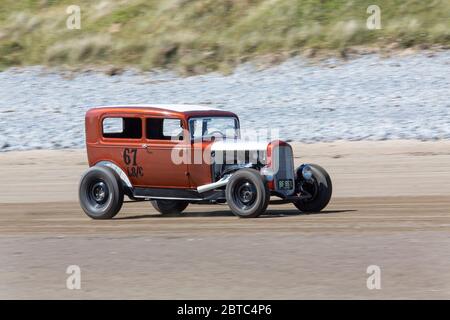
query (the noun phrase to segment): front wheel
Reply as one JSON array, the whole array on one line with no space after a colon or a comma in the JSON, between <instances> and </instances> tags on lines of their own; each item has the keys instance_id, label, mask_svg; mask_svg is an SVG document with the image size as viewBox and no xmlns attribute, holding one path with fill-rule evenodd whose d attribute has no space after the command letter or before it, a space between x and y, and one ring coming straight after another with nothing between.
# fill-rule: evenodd
<instances>
[{"instance_id":1,"label":"front wheel","mask_svg":"<svg viewBox=\"0 0 450 320\"><path fill-rule=\"evenodd\" d=\"M234 173L227 185L226 190L226 199L229 206L233 213L238 216L244 218L253 218L257 217L266 211L270 198L270 193L268 188L260 174L257 170L251 169L242 169Z\"/></svg>"},{"instance_id":2,"label":"front wheel","mask_svg":"<svg viewBox=\"0 0 450 320\"><path fill-rule=\"evenodd\" d=\"M319 212L327 206L331 198L332 192L332 186L331 179L328 173L323 168L318 165L312 164L308 164L312 174L311 179L307 180L303 179L300 172L298 174L298 178L297 185L301 190L303 194L309 194L310 198L299 200L293 203L300 211L305 212Z\"/></svg>"}]
</instances>

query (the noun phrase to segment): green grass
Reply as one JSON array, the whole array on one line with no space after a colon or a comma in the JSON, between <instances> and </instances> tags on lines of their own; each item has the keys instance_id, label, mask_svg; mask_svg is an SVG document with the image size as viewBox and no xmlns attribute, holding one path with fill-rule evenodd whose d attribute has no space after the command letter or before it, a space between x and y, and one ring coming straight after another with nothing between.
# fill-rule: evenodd
<instances>
[{"instance_id":1,"label":"green grass","mask_svg":"<svg viewBox=\"0 0 450 320\"><path fill-rule=\"evenodd\" d=\"M446 46L450 45L450 1L444 0L262 0L104 0L97 1L85 0L70 1L61 0L0 0L0 69L10 66L39 64L78 67L90 65L136 66L142 69L161 67L173 69L185 74L206 72L214 70L229 71L238 63L260 56L279 54L284 55L298 54L307 49L341 52L348 47L359 46L382 47L395 42L403 47L440 44ZM366 30L367 6L375 3L381 7L382 30ZM66 6L77 3L81 8L81 30L70 30L66 29Z\"/></svg>"}]
</instances>

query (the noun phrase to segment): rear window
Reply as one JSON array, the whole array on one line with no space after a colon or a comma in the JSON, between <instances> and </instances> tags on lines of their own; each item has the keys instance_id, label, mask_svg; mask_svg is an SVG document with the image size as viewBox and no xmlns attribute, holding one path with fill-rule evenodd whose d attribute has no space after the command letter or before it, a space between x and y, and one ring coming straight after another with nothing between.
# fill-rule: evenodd
<instances>
[{"instance_id":1,"label":"rear window","mask_svg":"<svg viewBox=\"0 0 450 320\"><path fill-rule=\"evenodd\" d=\"M142 138L142 120L139 118L129 118L113 117L103 119L103 137L108 138L138 139Z\"/></svg>"},{"instance_id":2,"label":"rear window","mask_svg":"<svg viewBox=\"0 0 450 320\"><path fill-rule=\"evenodd\" d=\"M146 135L147 139L162 140L183 140L183 132L182 123L180 119L166 118L146 118Z\"/></svg>"}]
</instances>

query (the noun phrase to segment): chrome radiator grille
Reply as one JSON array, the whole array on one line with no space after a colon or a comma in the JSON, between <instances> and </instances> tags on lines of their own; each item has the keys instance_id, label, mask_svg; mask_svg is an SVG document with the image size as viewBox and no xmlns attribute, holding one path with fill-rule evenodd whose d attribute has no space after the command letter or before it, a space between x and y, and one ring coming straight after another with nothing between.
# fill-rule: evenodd
<instances>
[{"instance_id":1,"label":"chrome radiator grille","mask_svg":"<svg viewBox=\"0 0 450 320\"><path fill-rule=\"evenodd\" d=\"M275 171L274 178L274 186L276 191L285 195L293 195L295 188L295 183L294 168L292 148L289 146L278 146L274 148L272 156L272 166ZM280 183L287 180L292 180L291 186L293 186L288 189L280 188Z\"/></svg>"}]
</instances>

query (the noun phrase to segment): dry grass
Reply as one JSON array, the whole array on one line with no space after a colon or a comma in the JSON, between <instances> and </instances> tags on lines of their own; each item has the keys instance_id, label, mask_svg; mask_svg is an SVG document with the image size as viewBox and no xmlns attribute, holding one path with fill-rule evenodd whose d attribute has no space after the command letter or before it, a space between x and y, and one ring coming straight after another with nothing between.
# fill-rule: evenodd
<instances>
[{"instance_id":1,"label":"dry grass","mask_svg":"<svg viewBox=\"0 0 450 320\"><path fill-rule=\"evenodd\" d=\"M144 69L163 67L175 69L184 74L221 70L226 72L242 61L265 55L291 55L313 50L325 50L339 52L353 46L365 46L382 47L396 42L401 47L438 44L446 46L450 45L450 2L446 0L423 1L417 0L380 0L376 2L381 8L382 30L366 30L367 8L374 1L336 0L174 0L103 0L99 1L81 0L77 1L81 8L81 30L70 30L66 29L67 7L73 1L45 0L0 0L0 68L15 65L39 64L80 66L95 65L137 66Z\"/></svg>"}]
</instances>

